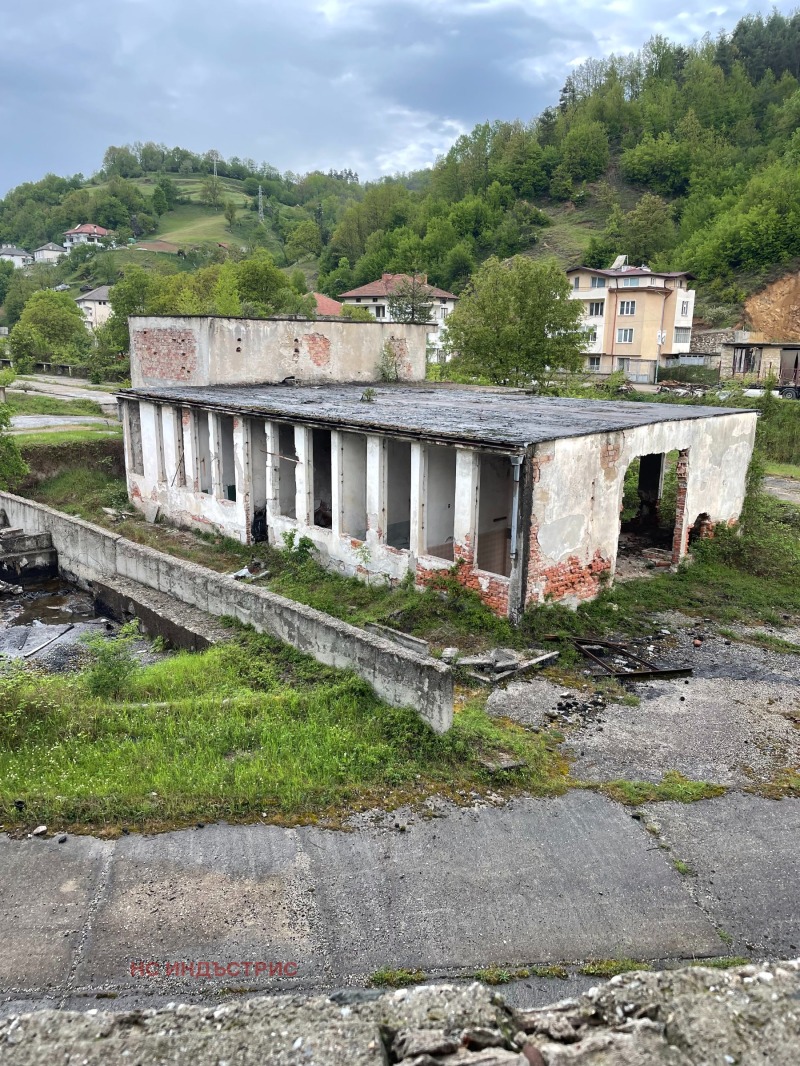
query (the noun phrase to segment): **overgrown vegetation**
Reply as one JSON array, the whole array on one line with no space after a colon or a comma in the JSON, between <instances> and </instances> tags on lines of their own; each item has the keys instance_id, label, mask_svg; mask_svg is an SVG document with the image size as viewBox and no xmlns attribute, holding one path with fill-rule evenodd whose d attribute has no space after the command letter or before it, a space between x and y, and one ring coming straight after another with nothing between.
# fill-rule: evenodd
<instances>
[{"instance_id":1,"label":"overgrown vegetation","mask_svg":"<svg viewBox=\"0 0 800 1066\"><path fill-rule=\"evenodd\" d=\"M395 969L384 967L374 972L370 977L368 984L372 987L379 987L402 988L425 981L427 975L421 970L411 970L404 968Z\"/></svg>"},{"instance_id":2,"label":"overgrown vegetation","mask_svg":"<svg viewBox=\"0 0 800 1066\"><path fill-rule=\"evenodd\" d=\"M199 654L175 654L151 666L131 665L129 631L115 639L92 642L90 667L81 673L49 675L15 664L0 673L0 817L6 826L26 825L31 818L53 825L91 828L154 827L208 820L339 821L347 812L369 806L419 801L435 791L463 802L472 792L499 787L479 759L511 752L523 766L507 774L505 787L539 795L552 795L566 788L566 767L554 737L490 719L477 703L466 703L446 736L435 735L413 711L387 707L356 677L327 668L268 637L248 631L232 631L232 641Z\"/></svg>"},{"instance_id":3,"label":"overgrown vegetation","mask_svg":"<svg viewBox=\"0 0 800 1066\"><path fill-rule=\"evenodd\" d=\"M590 976L611 977L624 973L634 971L648 971L653 969L652 965L645 961L630 959L596 959L585 962L579 969L579 973Z\"/></svg>"},{"instance_id":4,"label":"overgrown vegetation","mask_svg":"<svg viewBox=\"0 0 800 1066\"><path fill-rule=\"evenodd\" d=\"M638 806L645 803L667 801L690 803L719 796L726 792L725 787L703 782L689 780L677 771L667 771L660 782L615 780L606 782L595 787L616 801L633 806Z\"/></svg>"}]
</instances>

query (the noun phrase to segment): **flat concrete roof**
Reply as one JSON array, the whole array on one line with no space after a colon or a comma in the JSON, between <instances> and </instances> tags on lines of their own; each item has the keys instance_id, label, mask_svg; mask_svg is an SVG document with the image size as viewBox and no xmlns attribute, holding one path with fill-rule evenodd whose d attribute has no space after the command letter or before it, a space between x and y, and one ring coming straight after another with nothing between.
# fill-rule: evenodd
<instances>
[{"instance_id":1,"label":"flat concrete roof","mask_svg":"<svg viewBox=\"0 0 800 1066\"><path fill-rule=\"evenodd\" d=\"M416 384L236 385L143 387L121 391L120 396L183 405L195 405L274 420L301 421L333 428L348 427L364 431L467 443L521 450L532 444L556 439L610 432L661 422L673 422L755 412L726 408L610 400L605 401L535 396L516 389L458 386L428 382ZM361 399L370 388L376 394L371 402Z\"/></svg>"}]
</instances>

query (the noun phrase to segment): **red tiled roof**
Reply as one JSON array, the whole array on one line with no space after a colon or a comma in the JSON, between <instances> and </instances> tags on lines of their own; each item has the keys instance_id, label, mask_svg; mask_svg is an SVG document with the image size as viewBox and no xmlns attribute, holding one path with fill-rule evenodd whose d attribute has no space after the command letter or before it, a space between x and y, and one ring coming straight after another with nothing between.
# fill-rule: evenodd
<instances>
[{"instance_id":1,"label":"red tiled roof","mask_svg":"<svg viewBox=\"0 0 800 1066\"><path fill-rule=\"evenodd\" d=\"M342 311L342 304L326 295L314 292L313 294L316 302L316 313L322 315L341 315Z\"/></svg>"},{"instance_id":2,"label":"red tiled roof","mask_svg":"<svg viewBox=\"0 0 800 1066\"><path fill-rule=\"evenodd\" d=\"M384 273L380 279L339 295L342 299L348 297L367 297L388 296L402 281L412 281L411 275ZM456 300L457 296L449 292L427 284L427 275L420 275L419 280L425 284L430 296L437 298L446 298Z\"/></svg>"},{"instance_id":3,"label":"red tiled roof","mask_svg":"<svg viewBox=\"0 0 800 1066\"><path fill-rule=\"evenodd\" d=\"M111 231L98 225L85 223L65 232L65 236L79 234L88 234L100 236L100 237L107 236Z\"/></svg>"}]
</instances>

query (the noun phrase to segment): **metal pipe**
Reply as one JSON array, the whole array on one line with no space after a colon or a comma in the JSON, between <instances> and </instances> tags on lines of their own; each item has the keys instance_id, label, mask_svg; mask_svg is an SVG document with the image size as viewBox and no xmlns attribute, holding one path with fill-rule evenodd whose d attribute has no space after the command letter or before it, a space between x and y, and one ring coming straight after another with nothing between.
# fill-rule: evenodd
<instances>
[{"instance_id":1,"label":"metal pipe","mask_svg":"<svg viewBox=\"0 0 800 1066\"><path fill-rule=\"evenodd\" d=\"M519 508L520 474L523 457L518 455L509 457L513 467L514 477L514 490L512 502L511 545L510 556L512 560L516 558L517 552L517 535Z\"/></svg>"}]
</instances>

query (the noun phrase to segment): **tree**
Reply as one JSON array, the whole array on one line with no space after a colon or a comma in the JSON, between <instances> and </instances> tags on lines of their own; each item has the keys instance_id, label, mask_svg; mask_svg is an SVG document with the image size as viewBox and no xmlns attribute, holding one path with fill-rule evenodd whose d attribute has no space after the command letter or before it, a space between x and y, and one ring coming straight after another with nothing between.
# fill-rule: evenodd
<instances>
[{"instance_id":1,"label":"tree","mask_svg":"<svg viewBox=\"0 0 800 1066\"><path fill-rule=\"evenodd\" d=\"M167 210L173 210L177 203L179 198L179 192L178 187L173 180L163 174L158 180L157 187L161 189L165 197L167 205Z\"/></svg>"},{"instance_id":2,"label":"tree","mask_svg":"<svg viewBox=\"0 0 800 1066\"><path fill-rule=\"evenodd\" d=\"M609 149L608 136L605 128L601 122L582 122L572 127L564 140L563 151L564 164L572 180L594 180L603 174L609 164Z\"/></svg>"},{"instance_id":3,"label":"tree","mask_svg":"<svg viewBox=\"0 0 800 1066\"><path fill-rule=\"evenodd\" d=\"M447 319L447 346L456 356L456 365L470 374L489 378L493 383L519 386L550 377L553 371L578 369L581 364L585 338L581 325L582 304L569 298L569 282L556 260L535 261L523 256L516 256L504 264L494 256L487 260L472 278L458 304Z\"/></svg>"},{"instance_id":4,"label":"tree","mask_svg":"<svg viewBox=\"0 0 800 1066\"><path fill-rule=\"evenodd\" d=\"M674 210L662 198L649 192L643 195L636 206L624 215L622 226L625 249L631 263L647 263L659 252L671 247L675 240L675 227L672 216Z\"/></svg>"},{"instance_id":5,"label":"tree","mask_svg":"<svg viewBox=\"0 0 800 1066\"><path fill-rule=\"evenodd\" d=\"M90 346L90 340L81 311L68 293L61 293L50 290L40 290L32 295L27 302L18 323L14 326L9 339L14 362L32 360L38 355L65 362L77 362Z\"/></svg>"},{"instance_id":6,"label":"tree","mask_svg":"<svg viewBox=\"0 0 800 1066\"><path fill-rule=\"evenodd\" d=\"M225 202L224 215L230 229L232 229L237 217L237 208L234 202L230 200Z\"/></svg>"},{"instance_id":7,"label":"tree","mask_svg":"<svg viewBox=\"0 0 800 1066\"><path fill-rule=\"evenodd\" d=\"M3 402L0 406L0 489L7 491L14 490L28 471L28 467L21 455L16 441L9 433L11 422L11 413L7 404Z\"/></svg>"},{"instance_id":8,"label":"tree","mask_svg":"<svg viewBox=\"0 0 800 1066\"><path fill-rule=\"evenodd\" d=\"M345 304L342 306L341 317L344 319L361 322L371 322L375 321L375 317L366 307L358 305Z\"/></svg>"},{"instance_id":9,"label":"tree","mask_svg":"<svg viewBox=\"0 0 800 1066\"><path fill-rule=\"evenodd\" d=\"M159 216L167 212L168 206L166 196L163 190L160 186L156 186L152 198L152 203L153 211Z\"/></svg>"},{"instance_id":10,"label":"tree","mask_svg":"<svg viewBox=\"0 0 800 1066\"><path fill-rule=\"evenodd\" d=\"M286 244L286 255L291 262L295 262L304 257L317 255L321 252L322 246L320 229L317 223L311 220L306 220L300 222L291 232Z\"/></svg>"},{"instance_id":11,"label":"tree","mask_svg":"<svg viewBox=\"0 0 800 1066\"><path fill-rule=\"evenodd\" d=\"M389 314L394 321L410 323L428 323L432 322L433 302L430 288L423 276L416 273L409 276L404 276L394 286L388 297Z\"/></svg>"},{"instance_id":12,"label":"tree","mask_svg":"<svg viewBox=\"0 0 800 1066\"><path fill-rule=\"evenodd\" d=\"M219 206L221 202L222 194L221 184L218 177L211 175L203 182L200 192L200 199L203 204L216 210Z\"/></svg>"},{"instance_id":13,"label":"tree","mask_svg":"<svg viewBox=\"0 0 800 1066\"><path fill-rule=\"evenodd\" d=\"M4 301L15 269L13 263L6 260L0 260L0 306Z\"/></svg>"}]
</instances>

